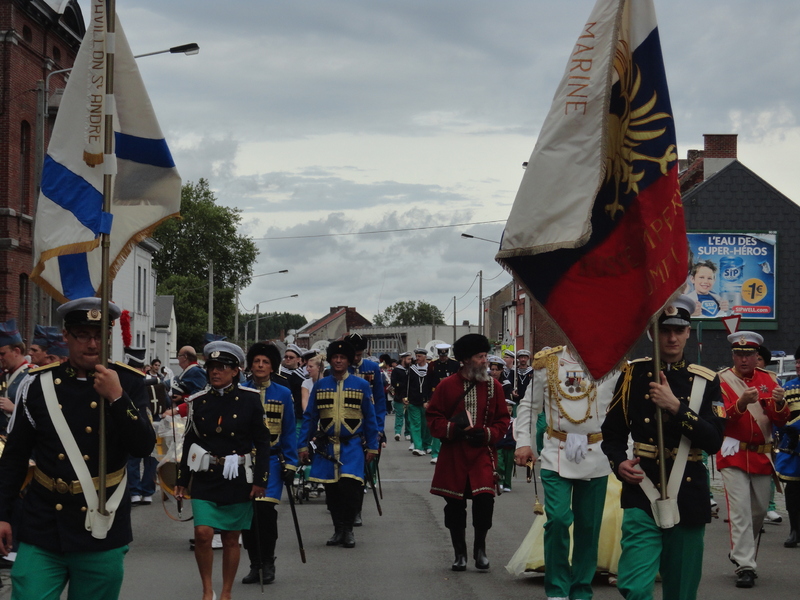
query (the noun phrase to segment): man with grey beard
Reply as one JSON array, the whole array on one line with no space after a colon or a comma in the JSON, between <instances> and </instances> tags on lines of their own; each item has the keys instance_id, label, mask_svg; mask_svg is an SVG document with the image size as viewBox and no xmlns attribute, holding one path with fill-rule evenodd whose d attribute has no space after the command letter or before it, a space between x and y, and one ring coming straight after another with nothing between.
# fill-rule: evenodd
<instances>
[{"instance_id":1,"label":"man with grey beard","mask_svg":"<svg viewBox=\"0 0 800 600\"><path fill-rule=\"evenodd\" d=\"M431 493L445 497L445 525L450 531L455 556L452 571L465 571L467 563L466 528L467 520L467 499L472 499L473 524L475 531L473 556L477 570L489 570L489 560L486 554L486 536L492 525L493 505L497 482L496 471L497 459L495 446L506 434L510 420L502 385L489 375L487 368L487 354L490 348L487 338L479 334L468 334L456 341L453 347L455 358L461 362L461 370L439 382L427 408L427 421L432 435L441 440L442 444L431 487Z\"/></svg>"}]
</instances>

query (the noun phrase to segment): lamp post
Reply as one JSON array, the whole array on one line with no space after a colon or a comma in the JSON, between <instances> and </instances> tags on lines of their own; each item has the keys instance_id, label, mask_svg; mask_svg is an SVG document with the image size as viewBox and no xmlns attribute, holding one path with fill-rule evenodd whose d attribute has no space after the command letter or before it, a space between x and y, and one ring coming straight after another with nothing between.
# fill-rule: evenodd
<instances>
[{"instance_id":1,"label":"lamp post","mask_svg":"<svg viewBox=\"0 0 800 600\"><path fill-rule=\"evenodd\" d=\"M275 301L282 299L298 297L298 294L294 294L292 295L284 296L276 298L269 299L258 303L256 305L255 330L255 334L254 341L258 341L258 336L259 314L259 304Z\"/></svg>"},{"instance_id":2,"label":"lamp post","mask_svg":"<svg viewBox=\"0 0 800 600\"><path fill-rule=\"evenodd\" d=\"M235 286L235 324L234 322L235 339L238 343L239 337L239 331L238 327L239 319L239 286L238 281ZM251 279L258 277L275 274L284 274L289 272L287 268L282 270L276 271L255 275ZM245 334L245 342L247 341L247 337Z\"/></svg>"}]
</instances>

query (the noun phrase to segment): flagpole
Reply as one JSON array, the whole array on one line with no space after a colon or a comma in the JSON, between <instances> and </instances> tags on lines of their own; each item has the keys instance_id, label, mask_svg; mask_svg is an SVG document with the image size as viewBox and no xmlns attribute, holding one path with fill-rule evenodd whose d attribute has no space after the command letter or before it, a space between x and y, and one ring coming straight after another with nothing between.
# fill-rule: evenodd
<instances>
[{"instance_id":1,"label":"flagpole","mask_svg":"<svg viewBox=\"0 0 800 600\"><path fill-rule=\"evenodd\" d=\"M103 211L107 214L111 214L111 205L113 190L113 170L106 162L113 153L114 132L113 121L113 110L107 110L104 116L104 163L105 172L103 178ZM110 261L110 234L101 232L101 303L104 308L102 312L101 331L105 332L109 331L109 316L107 307L111 297L111 289L109 273ZM100 514L107 515L106 504L107 491L106 486L107 458L106 431L106 410L101 410L99 414L99 476L98 510ZM113 98L114 90L114 52L108 52L108 43L106 49L106 99ZM114 39L116 21L115 0L106 0L106 26L107 38ZM109 336L103 335L99 362L104 366L108 365L109 355Z\"/></svg>"},{"instance_id":2,"label":"flagpole","mask_svg":"<svg viewBox=\"0 0 800 600\"><path fill-rule=\"evenodd\" d=\"M661 499L665 501L668 497L664 438L663 425L663 411L660 407L656 406L656 415L657 438L660 487ZM656 318L652 326L653 338L653 358L654 362L653 375L653 381L659 385L661 372L660 365L660 350L659 327L658 317Z\"/></svg>"}]
</instances>

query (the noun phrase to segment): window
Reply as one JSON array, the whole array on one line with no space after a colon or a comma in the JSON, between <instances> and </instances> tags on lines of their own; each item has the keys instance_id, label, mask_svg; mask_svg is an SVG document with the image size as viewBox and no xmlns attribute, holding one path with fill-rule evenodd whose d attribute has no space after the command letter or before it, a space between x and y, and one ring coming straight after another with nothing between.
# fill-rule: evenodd
<instances>
[{"instance_id":1,"label":"window","mask_svg":"<svg viewBox=\"0 0 800 600\"><path fill-rule=\"evenodd\" d=\"M27 121L23 121L20 128L19 179L19 209L22 214L31 214L31 184L32 180L31 169L32 162L31 139L31 126Z\"/></svg>"}]
</instances>

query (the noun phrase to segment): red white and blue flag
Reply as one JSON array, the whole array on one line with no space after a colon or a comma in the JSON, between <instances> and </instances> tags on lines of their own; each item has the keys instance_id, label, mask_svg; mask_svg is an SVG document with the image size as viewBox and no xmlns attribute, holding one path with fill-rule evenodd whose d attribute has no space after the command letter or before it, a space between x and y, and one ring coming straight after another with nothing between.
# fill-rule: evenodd
<instances>
[{"instance_id":1,"label":"red white and blue flag","mask_svg":"<svg viewBox=\"0 0 800 600\"><path fill-rule=\"evenodd\" d=\"M179 215L181 195L181 180L157 120L134 58L118 18L114 35L106 33L106 0L92 0L89 25L65 90L42 169L41 192L38 199L34 236L34 267L31 278L58 301L96 295L102 279L100 235L110 234L110 263L108 276L113 278L135 245L146 237L164 220ZM114 154L104 155L104 114L113 114ZM114 96L106 96L106 51L114 53ZM103 180L105 174L114 175L110 214L103 210Z\"/></svg>"},{"instance_id":2,"label":"red white and blue flag","mask_svg":"<svg viewBox=\"0 0 800 600\"><path fill-rule=\"evenodd\" d=\"M576 43L524 175L504 232L497 260L510 270L564 333L595 380L614 370L651 321L685 282L687 276L688 244L677 176L678 162L675 131L652 0L598 0Z\"/></svg>"}]
</instances>

